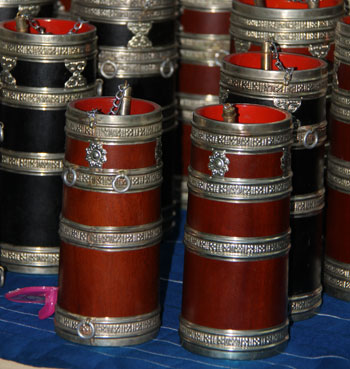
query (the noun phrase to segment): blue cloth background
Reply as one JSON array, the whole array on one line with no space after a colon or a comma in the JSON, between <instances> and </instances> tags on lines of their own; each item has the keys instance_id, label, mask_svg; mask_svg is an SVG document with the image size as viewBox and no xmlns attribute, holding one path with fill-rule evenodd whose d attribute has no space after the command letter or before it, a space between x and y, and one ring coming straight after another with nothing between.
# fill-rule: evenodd
<instances>
[{"instance_id":1,"label":"blue cloth background","mask_svg":"<svg viewBox=\"0 0 350 369\"><path fill-rule=\"evenodd\" d=\"M178 234L174 232L173 237L162 243L160 268L161 272L161 301L163 309L162 324L158 337L150 342L138 346L106 348L84 346L68 342L56 335L54 330L53 317L42 321L36 316L41 305L16 303L6 300L4 296L6 292L23 287L45 285L50 286L57 285L57 276L37 276L12 273L7 273L5 285L0 291L0 357L29 365L73 369L144 369L179 368L184 369L207 368L218 368L275 369L279 368L336 369L350 368L350 304L325 295L320 313L311 319L293 324L290 330L290 340L285 352L267 359L255 361L235 361L212 359L193 354L185 350L180 344L178 333L178 319L181 308L182 279L184 247L182 240L185 212L183 212Z\"/></svg>"}]
</instances>

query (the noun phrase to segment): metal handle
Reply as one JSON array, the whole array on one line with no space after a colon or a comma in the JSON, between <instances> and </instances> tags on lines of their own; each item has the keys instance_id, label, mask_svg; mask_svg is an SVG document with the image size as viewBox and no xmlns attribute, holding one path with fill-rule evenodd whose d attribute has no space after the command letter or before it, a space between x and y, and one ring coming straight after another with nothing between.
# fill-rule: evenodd
<instances>
[{"instance_id":1,"label":"metal handle","mask_svg":"<svg viewBox=\"0 0 350 369\"><path fill-rule=\"evenodd\" d=\"M110 60L106 60L101 64L100 69L100 73L104 78L109 79L115 78L117 74L118 70L118 68L116 64ZM109 74L107 74L104 70L106 65L111 65L113 68L113 73Z\"/></svg>"},{"instance_id":2,"label":"metal handle","mask_svg":"<svg viewBox=\"0 0 350 369\"><path fill-rule=\"evenodd\" d=\"M3 142L4 140L4 123L2 122L0 122L0 142Z\"/></svg>"},{"instance_id":3,"label":"metal handle","mask_svg":"<svg viewBox=\"0 0 350 369\"><path fill-rule=\"evenodd\" d=\"M98 96L102 96L103 92L103 80L101 78L97 78L96 81L96 95Z\"/></svg>"},{"instance_id":4,"label":"metal handle","mask_svg":"<svg viewBox=\"0 0 350 369\"><path fill-rule=\"evenodd\" d=\"M88 320L83 320L85 321L81 321L77 326L77 332L79 337L83 339L90 339L94 337L95 333L95 328L92 322Z\"/></svg>"},{"instance_id":5,"label":"metal handle","mask_svg":"<svg viewBox=\"0 0 350 369\"><path fill-rule=\"evenodd\" d=\"M131 186L131 182L129 178L126 174L123 173L116 176L112 183L113 190L119 193L124 193L129 190ZM117 188L117 181L122 178L126 180L126 185L125 187L121 189Z\"/></svg>"},{"instance_id":6,"label":"metal handle","mask_svg":"<svg viewBox=\"0 0 350 369\"><path fill-rule=\"evenodd\" d=\"M3 287L5 280L5 271L4 267L0 266L0 288Z\"/></svg>"},{"instance_id":7,"label":"metal handle","mask_svg":"<svg viewBox=\"0 0 350 369\"><path fill-rule=\"evenodd\" d=\"M168 58L161 63L160 68L160 73L163 78L170 78L173 74L175 70L175 67L173 62ZM168 72L166 72L166 69L169 68Z\"/></svg>"},{"instance_id":8,"label":"metal handle","mask_svg":"<svg viewBox=\"0 0 350 369\"><path fill-rule=\"evenodd\" d=\"M64 170L63 175L63 180L64 184L65 184L69 187L75 186L74 185L76 181L77 177L76 171L72 168L68 168ZM69 182L68 177L68 176L70 173L73 177L71 182Z\"/></svg>"},{"instance_id":9,"label":"metal handle","mask_svg":"<svg viewBox=\"0 0 350 369\"><path fill-rule=\"evenodd\" d=\"M317 131L308 130L305 134L304 136L303 143L305 148L310 149L314 148L317 145L319 141L319 137ZM310 145L308 142L308 137L313 134L314 135L314 139L312 143Z\"/></svg>"}]
</instances>

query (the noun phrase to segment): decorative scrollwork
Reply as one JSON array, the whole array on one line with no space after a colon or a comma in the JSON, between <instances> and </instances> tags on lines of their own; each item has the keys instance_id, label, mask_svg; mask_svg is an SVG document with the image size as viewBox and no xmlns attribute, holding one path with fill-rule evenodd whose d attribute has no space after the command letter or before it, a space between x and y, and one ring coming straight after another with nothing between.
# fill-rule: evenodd
<instances>
[{"instance_id":1,"label":"decorative scrollwork","mask_svg":"<svg viewBox=\"0 0 350 369\"><path fill-rule=\"evenodd\" d=\"M148 39L147 35L150 30L152 26L152 22L130 22L127 24L127 28L135 35L128 41L128 47L133 48L145 48L152 47L152 42Z\"/></svg>"},{"instance_id":2,"label":"decorative scrollwork","mask_svg":"<svg viewBox=\"0 0 350 369\"><path fill-rule=\"evenodd\" d=\"M65 88L71 88L87 86L87 81L85 77L80 74L84 71L86 64L87 64L85 60L80 61L72 62L67 62L66 61L65 66L69 71L72 75L66 83L65 81Z\"/></svg>"},{"instance_id":3,"label":"decorative scrollwork","mask_svg":"<svg viewBox=\"0 0 350 369\"><path fill-rule=\"evenodd\" d=\"M7 56L1 56L1 64L2 70L0 74L0 80L5 83L9 85L16 85L16 81L14 77L11 75L10 71L15 67L17 62L16 58L12 58Z\"/></svg>"},{"instance_id":4,"label":"decorative scrollwork","mask_svg":"<svg viewBox=\"0 0 350 369\"><path fill-rule=\"evenodd\" d=\"M330 44L325 44L321 45L319 44L317 45L310 45L308 49L309 49L310 54L315 57L321 58L325 58L327 55L330 49Z\"/></svg>"},{"instance_id":5,"label":"decorative scrollwork","mask_svg":"<svg viewBox=\"0 0 350 369\"><path fill-rule=\"evenodd\" d=\"M274 102L274 106L281 109L289 111L291 113L293 113L297 111L301 105L301 99L288 99L276 98L272 101Z\"/></svg>"},{"instance_id":6,"label":"decorative scrollwork","mask_svg":"<svg viewBox=\"0 0 350 369\"><path fill-rule=\"evenodd\" d=\"M95 143L91 142L88 148L86 148L86 159L89 163L90 167L101 168L103 164L107 161L107 156L106 158L107 151L103 148L102 144Z\"/></svg>"},{"instance_id":7,"label":"decorative scrollwork","mask_svg":"<svg viewBox=\"0 0 350 369\"><path fill-rule=\"evenodd\" d=\"M213 176L219 176L223 177L228 170L229 170L228 166L230 162L228 158L226 157L225 152L213 151L213 153L209 158L209 162L208 167L211 171Z\"/></svg>"}]
</instances>

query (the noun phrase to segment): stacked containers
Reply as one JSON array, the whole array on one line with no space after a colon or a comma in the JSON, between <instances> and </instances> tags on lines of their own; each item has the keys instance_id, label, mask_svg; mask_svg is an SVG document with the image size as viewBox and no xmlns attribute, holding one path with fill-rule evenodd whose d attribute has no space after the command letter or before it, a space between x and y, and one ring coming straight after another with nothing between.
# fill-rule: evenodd
<instances>
[{"instance_id":1,"label":"stacked containers","mask_svg":"<svg viewBox=\"0 0 350 369\"><path fill-rule=\"evenodd\" d=\"M188 167L190 159L190 135L192 114L197 107L218 102L221 58L228 53L230 48L229 22L232 0L212 0L208 1L200 0L181 0L180 30L178 35L180 58L177 93L178 101L178 117L180 125L181 139L181 167L176 170L179 177L177 190L181 193L181 198L183 207L187 206L187 185Z\"/></svg>"},{"instance_id":2,"label":"stacked containers","mask_svg":"<svg viewBox=\"0 0 350 369\"><path fill-rule=\"evenodd\" d=\"M350 55L349 51L350 39L350 17L347 16L337 23L335 45L335 64L332 99L330 129L331 134L328 164L327 183L328 187L327 196L326 254L324 268L324 286L327 293L344 300L350 301L350 257L348 244L350 239L349 228L350 190L349 178L350 170L350 153L349 149L350 131L350 86L349 82L350 72Z\"/></svg>"},{"instance_id":3,"label":"stacked containers","mask_svg":"<svg viewBox=\"0 0 350 369\"><path fill-rule=\"evenodd\" d=\"M324 202L324 149L326 137L326 115L325 106L327 83L327 66L324 61L314 58L297 54L277 53L271 64L271 70L262 70L263 65L262 60L267 54L255 52L233 54L224 58L221 79L221 95L224 101L258 103L282 108L293 113L294 133L294 141L292 149L293 190L291 200L291 214L292 244L290 259L289 282L289 294L291 318L295 320L305 319L313 315L318 309L321 303L322 225Z\"/></svg>"},{"instance_id":4,"label":"stacked containers","mask_svg":"<svg viewBox=\"0 0 350 369\"><path fill-rule=\"evenodd\" d=\"M1 147L0 183L1 189L0 233L1 261L11 271L34 273L57 273L59 250L58 224L61 205L62 182L61 175L63 166L65 109L68 102L75 99L94 95L96 88L95 76L97 47L96 42L96 30L94 26L85 24L72 33L69 32L78 24L72 21L55 19L34 19L27 33L16 32L16 20L0 23L1 55L1 109L0 113L2 142Z\"/></svg>"},{"instance_id":5,"label":"stacked containers","mask_svg":"<svg viewBox=\"0 0 350 369\"><path fill-rule=\"evenodd\" d=\"M15 17L18 12L24 13L33 17L51 17L53 14L55 0L0 0L0 21L11 19Z\"/></svg>"},{"instance_id":6,"label":"stacked containers","mask_svg":"<svg viewBox=\"0 0 350 369\"><path fill-rule=\"evenodd\" d=\"M288 320L287 316L288 298L288 255L290 244L289 211L291 186L290 149L292 142L292 125L290 113L275 108L248 104L239 104L235 106L237 118L223 121L222 113L233 107L229 104L205 106L194 111L191 138L192 142L188 184L189 188L187 221L184 240L186 247L185 256L182 310L179 333L184 347L194 352L213 357L232 359L256 359L274 354L284 346L288 339Z\"/></svg>"},{"instance_id":7,"label":"stacked containers","mask_svg":"<svg viewBox=\"0 0 350 369\"><path fill-rule=\"evenodd\" d=\"M102 2L98 2L91 0L73 0L71 6L71 13L91 21L97 28L99 48L98 63L98 70L104 82L103 87L103 95L110 96L115 94L120 84L127 80L133 90L133 97L145 99L156 102L162 107L163 117L163 132L162 137L164 166L163 171L162 209L165 229L171 228L175 219L174 188L174 172L176 123L175 80L175 73L177 66L177 50L175 40L176 7L175 0L110 0Z\"/></svg>"},{"instance_id":8,"label":"stacked containers","mask_svg":"<svg viewBox=\"0 0 350 369\"><path fill-rule=\"evenodd\" d=\"M130 115L108 115L115 99L108 97L76 100L67 106L66 143L62 216L60 224L61 249L58 298L55 317L56 332L62 337L75 342L90 345L117 346L141 343L152 338L157 334L160 325L159 292L159 246L162 234L160 203L160 187L162 178L160 144L162 125L161 109L158 105L144 100L131 99Z\"/></svg>"}]
</instances>

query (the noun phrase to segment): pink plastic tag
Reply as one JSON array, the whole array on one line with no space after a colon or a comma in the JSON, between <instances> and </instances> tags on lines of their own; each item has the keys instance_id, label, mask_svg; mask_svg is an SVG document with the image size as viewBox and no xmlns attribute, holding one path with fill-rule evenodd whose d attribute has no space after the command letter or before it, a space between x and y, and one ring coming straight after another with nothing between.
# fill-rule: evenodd
<instances>
[{"instance_id":1,"label":"pink plastic tag","mask_svg":"<svg viewBox=\"0 0 350 369\"><path fill-rule=\"evenodd\" d=\"M38 314L39 319L45 319L49 317L54 313L57 300L58 287L53 287L40 286L36 287L30 287L20 288L9 292L4 295L9 300L14 302L25 303L31 303L44 304L43 308L41 308Z\"/></svg>"}]
</instances>

